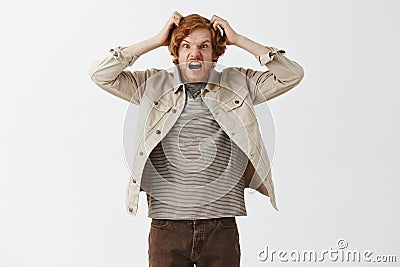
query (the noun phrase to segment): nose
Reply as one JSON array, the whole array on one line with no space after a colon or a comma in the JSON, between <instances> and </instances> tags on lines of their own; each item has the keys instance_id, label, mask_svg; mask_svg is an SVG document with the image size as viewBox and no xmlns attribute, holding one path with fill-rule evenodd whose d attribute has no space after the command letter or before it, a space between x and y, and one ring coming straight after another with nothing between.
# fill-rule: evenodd
<instances>
[{"instance_id":1,"label":"nose","mask_svg":"<svg viewBox=\"0 0 400 267\"><path fill-rule=\"evenodd\" d=\"M190 50L190 58L200 58L201 52L200 54L200 49L196 46L192 46Z\"/></svg>"}]
</instances>

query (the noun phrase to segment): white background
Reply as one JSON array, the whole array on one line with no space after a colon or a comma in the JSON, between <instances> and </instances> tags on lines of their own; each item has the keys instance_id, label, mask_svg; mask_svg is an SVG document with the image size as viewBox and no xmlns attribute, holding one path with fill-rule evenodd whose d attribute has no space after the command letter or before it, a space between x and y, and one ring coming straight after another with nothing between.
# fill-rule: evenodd
<instances>
[{"instance_id":1,"label":"white background","mask_svg":"<svg viewBox=\"0 0 400 267\"><path fill-rule=\"evenodd\" d=\"M398 28L400 24L398 1L316 1L166 1L20 1L3 2L0 13L1 36L0 159L0 267L87 266L147 266L147 239L149 224L145 195L141 195L138 215L134 219L125 210L125 187L130 176L124 162L122 141L123 125L127 103L98 88L89 78L88 71L94 62L108 55L108 49L118 45L128 45L146 39L159 31L174 9L184 14L197 13L210 18L214 13L227 19L236 31L263 44L285 49L288 57L300 63L305 68L305 79L296 88L258 108L261 126L266 125L262 118L263 109L271 108L276 130L276 145L273 169L279 212L275 211L269 203L269 199L257 193L246 193L247 217L238 219L242 256L242 266L256 266L311 265L298 263L260 262L257 255L265 246L277 250L323 250L337 247L336 241L341 237L348 241L350 249L362 251L368 249L377 254L400 256L398 204L400 132L398 119L400 110L398 77L400 54ZM139 69L152 67L167 68L173 63L165 46L142 56L134 66ZM260 68L253 56L235 47L230 47L219 62L226 65ZM360 266L353 263L334 263L345 266Z\"/></svg>"}]
</instances>

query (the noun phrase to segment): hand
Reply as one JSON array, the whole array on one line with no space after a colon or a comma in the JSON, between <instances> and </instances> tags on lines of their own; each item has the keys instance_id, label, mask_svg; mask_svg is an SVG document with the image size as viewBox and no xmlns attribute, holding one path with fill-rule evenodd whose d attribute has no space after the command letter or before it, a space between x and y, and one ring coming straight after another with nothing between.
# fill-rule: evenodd
<instances>
[{"instance_id":1,"label":"hand","mask_svg":"<svg viewBox=\"0 0 400 267\"><path fill-rule=\"evenodd\" d=\"M219 31L218 27L216 26L219 25L223 29L227 44L230 45L235 45L237 40L238 39L240 35L235 32L232 28L227 21L215 15L213 15L210 21L215 31Z\"/></svg>"},{"instance_id":2,"label":"hand","mask_svg":"<svg viewBox=\"0 0 400 267\"><path fill-rule=\"evenodd\" d=\"M179 12L175 11L171 14L171 16L170 17L163 28L156 36L156 38L160 46L167 46L169 43L170 33L174 26L179 26L180 21L183 17Z\"/></svg>"}]
</instances>

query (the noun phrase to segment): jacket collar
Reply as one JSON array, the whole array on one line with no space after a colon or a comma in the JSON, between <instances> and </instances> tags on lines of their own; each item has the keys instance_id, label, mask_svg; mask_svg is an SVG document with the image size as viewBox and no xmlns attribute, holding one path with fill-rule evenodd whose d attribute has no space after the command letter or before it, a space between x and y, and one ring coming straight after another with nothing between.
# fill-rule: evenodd
<instances>
[{"instance_id":1,"label":"jacket collar","mask_svg":"<svg viewBox=\"0 0 400 267\"><path fill-rule=\"evenodd\" d=\"M219 89L220 87L220 73L218 72L213 68L210 71L208 81L206 86L205 87L206 90L211 91L215 91ZM173 77L173 81L174 87L173 89L175 94L180 88L182 88L184 84L181 79L179 70L177 65L174 66Z\"/></svg>"}]
</instances>

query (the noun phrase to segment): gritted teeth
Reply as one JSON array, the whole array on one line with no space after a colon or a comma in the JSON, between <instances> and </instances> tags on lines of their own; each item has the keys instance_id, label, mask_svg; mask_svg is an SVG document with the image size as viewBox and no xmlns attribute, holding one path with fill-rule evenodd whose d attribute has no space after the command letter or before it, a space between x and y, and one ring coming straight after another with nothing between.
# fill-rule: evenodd
<instances>
[{"instance_id":1,"label":"gritted teeth","mask_svg":"<svg viewBox=\"0 0 400 267\"><path fill-rule=\"evenodd\" d=\"M190 62L189 65L189 69L200 69L202 66L203 65L199 62Z\"/></svg>"}]
</instances>

